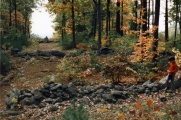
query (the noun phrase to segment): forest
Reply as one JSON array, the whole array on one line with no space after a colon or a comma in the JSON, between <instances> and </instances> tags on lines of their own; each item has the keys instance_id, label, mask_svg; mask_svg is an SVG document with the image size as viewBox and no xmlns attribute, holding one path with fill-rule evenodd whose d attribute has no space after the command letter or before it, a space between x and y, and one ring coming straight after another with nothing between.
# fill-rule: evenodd
<instances>
[{"instance_id":1,"label":"forest","mask_svg":"<svg viewBox=\"0 0 181 120\"><path fill-rule=\"evenodd\" d=\"M181 87L181 74L180 70L181 60L181 0L48 0L48 4L43 4L43 0L1 0L0 5L0 48L0 119L19 119L70 120L141 120L145 119L152 120L179 120L181 117ZM51 38L42 38L38 35L32 33L32 14L39 6L45 7L49 13L55 16L53 23L55 32ZM170 90L166 90L169 64L169 57L174 57L179 70L175 75L174 85L175 91ZM160 23L165 24L161 26Z\"/></svg>"}]
</instances>

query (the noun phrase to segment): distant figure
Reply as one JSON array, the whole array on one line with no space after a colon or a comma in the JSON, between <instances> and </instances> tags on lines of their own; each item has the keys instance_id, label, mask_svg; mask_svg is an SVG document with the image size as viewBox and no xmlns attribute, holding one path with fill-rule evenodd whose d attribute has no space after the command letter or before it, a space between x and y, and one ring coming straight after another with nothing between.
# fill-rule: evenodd
<instances>
[{"instance_id":1,"label":"distant figure","mask_svg":"<svg viewBox=\"0 0 181 120\"><path fill-rule=\"evenodd\" d=\"M170 89L170 87L173 92L175 89L174 81L175 75L178 71L178 66L175 61L175 57L171 56L173 57L171 57L167 60L169 60L169 69L167 70L168 74L168 77L166 83L167 87L166 90Z\"/></svg>"},{"instance_id":2,"label":"distant figure","mask_svg":"<svg viewBox=\"0 0 181 120\"><path fill-rule=\"evenodd\" d=\"M44 42L48 43L49 40L47 36L44 38Z\"/></svg>"}]
</instances>

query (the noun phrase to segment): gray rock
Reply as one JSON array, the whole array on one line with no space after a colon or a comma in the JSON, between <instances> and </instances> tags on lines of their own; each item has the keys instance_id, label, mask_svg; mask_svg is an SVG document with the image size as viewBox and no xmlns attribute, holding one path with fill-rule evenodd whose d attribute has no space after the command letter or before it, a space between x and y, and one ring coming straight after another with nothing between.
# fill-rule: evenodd
<instances>
[{"instance_id":1,"label":"gray rock","mask_svg":"<svg viewBox=\"0 0 181 120\"><path fill-rule=\"evenodd\" d=\"M51 104L55 101L51 98L47 98L43 100L46 101L44 102Z\"/></svg>"},{"instance_id":2,"label":"gray rock","mask_svg":"<svg viewBox=\"0 0 181 120\"><path fill-rule=\"evenodd\" d=\"M153 83L149 80L145 82L141 85L144 86L148 86L146 85Z\"/></svg>"},{"instance_id":3,"label":"gray rock","mask_svg":"<svg viewBox=\"0 0 181 120\"><path fill-rule=\"evenodd\" d=\"M101 85L96 89L101 89L106 90L108 87L105 85Z\"/></svg>"},{"instance_id":4,"label":"gray rock","mask_svg":"<svg viewBox=\"0 0 181 120\"><path fill-rule=\"evenodd\" d=\"M60 57L64 57L66 54L63 52L55 50L52 50L51 53L52 56Z\"/></svg>"},{"instance_id":5,"label":"gray rock","mask_svg":"<svg viewBox=\"0 0 181 120\"><path fill-rule=\"evenodd\" d=\"M140 93L144 93L145 92L145 88L143 87L139 87L137 92Z\"/></svg>"},{"instance_id":6,"label":"gray rock","mask_svg":"<svg viewBox=\"0 0 181 120\"><path fill-rule=\"evenodd\" d=\"M114 88L114 84L112 83L110 83L107 85L109 89L110 89Z\"/></svg>"},{"instance_id":7,"label":"gray rock","mask_svg":"<svg viewBox=\"0 0 181 120\"><path fill-rule=\"evenodd\" d=\"M118 85L115 85L115 90L122 91L123 90L122 86Z\"/></svg>"},{"instance_id":8,"label":"gray rock","mask_svg":"<svg viewBox=\"0 0 181 120\"><path fill-rule=\"evenodd\" d=\"M17 104L18 104L18 100L20 95L20 91L19 90L14 88L12 91L7 94L7 98L5 98L5 102L7 106L7 109L14 109Z\"/></svg>"},{"instance_id":9,"label":"gray rock","mask_svg":"<svg viewBox=\"0 0 181 120\"><path fill-rule=\"evenodd\" d=\"M57 89L62 88L62 84L57 84L49 89L52 91L57 90Z\"/></svg>"},{"instance_id":10,"label":"gray rock","mask_svg":"<svg viewBox=\"0 0 181 120\"><path fill-rule=\"evenodd\" d=\"M123 92L121 91L111 91L111 95L115 96L117 98L118 96L118 98L122 96L123 94Z\"/></svg>"},{"instance_id":11,"label":"gray rock","mask_svg":"<svg viewBox=\"0 0 181 120\"><path fill-rule=\"evenodd\" d=\"M153 92L158 92L159 90L159 89L153 86L151 90Z\"/></svg>"},{"instance_id":12,"label":"gray rock","mask_svg":"<svg viewBox=\"0 0 181 120\"><path fill-rule=\"evenodd\" d=\"M18 52L17 55L19 57L23 57L27 56L27 52Z\"/></svg>"},{"instance_id":13,"label":"gray rock","mask_svg":"<svg viewBox=\"0 0 181 120\"><path fill-rule=\"evenodd\" d=\"M12 116L16 116L24 113L24 111L16 111L8 110L6 111L0 111L0 117L1 115Z\"/></svg>"},{"instance_id":14,"label":"gray rock","mask_svg":"<svg viewBox=\"0 0 181 120\"><path fill-rule=\"evenodd\" d=\"M58 109L58 107L54 105L51 105L49 108L49 109L51 112L59 110Z\"/></svg>"},{"instance_id":15,"label":"gray rock","mask_svg":"<svg viewBox=\"0 0 181 120\"><path fill-rule=\"evenodd\" d=\"M123 90L130 91L132 91L136 88L132 85L127 87Z\"/></svg>"},{"instance_id":16,"label":"gray rock","mask_svg":"<svg viewBox=\"0 0 181 120\"><path fill-rule=\"evenodd\" d=\"M102 94L102 98L106 101L109 102L113 103L111 102L116 102L116 101L112 94Z\"/></svg>"},{"instance_id":17,"label":"gray rock","mask_svg":"<svg viewBox=\"0 0 181 120\"><path fill-rule=\"evenodd\" d=\"M165 96L161 96L159 97L161 102L163 102L167 101L167 98Z\"/></svg>"},{"instance_id":18,"label":"gray rock","mask_svg":"<svg viewBox=\"0 0 181 120\"><path fill-rule=\"evenodd\" d=\"M177 89L181 87L181 76L179 79L179 75L180 77L181 75L180 73L176 73L174 81L175 88ZM166 76L162 78L158 83L161 89L164 89L166 87L166 83L167 79L168 76Z\"/></svg>"},{"instance_id":19,"label":"gray rock","mask_svg":"<svg viewBox=\"0 0 181 120\"><path fill-rule=\"evenodd\" d=\"M35 103L33 102L35 102L33 97L28 98L27 96L26 98L24 98L21 102L22 105L31 105Z\"/></svg>"},{"instance_id":20,"label":"gray rock","mask_svg":"<svg viewBox=\"0 0 181 120\"><path fill-rule=\"evenodd\" d=\"M11 55L16 55L19 51L19 49L18 48L14 48L12 49L11 50Z\"/></svg>"}]
</instances>

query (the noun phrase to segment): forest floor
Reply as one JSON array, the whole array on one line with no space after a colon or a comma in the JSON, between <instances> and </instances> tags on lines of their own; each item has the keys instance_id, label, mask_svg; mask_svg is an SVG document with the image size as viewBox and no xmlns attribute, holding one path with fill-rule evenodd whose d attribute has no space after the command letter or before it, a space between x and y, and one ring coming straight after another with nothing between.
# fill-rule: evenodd
<instances>
[{"instance_id":1,"label":"forest floor","mask_svg":"<svg viewBox=\"0 0 181 120\"><path fill-rule=\"evenodd\" d=\"M157 108L157 110L153 109L148 112L144 114L141 113L141 109L142 109L139 103L147 103L150 98L150 96L144 95L140 95L138 99L134 101L130 102L131 101L125 101L125 106L117 105L107 105L89 106L88 108L93 119L94 120L111 120L115 119L120 120L124 117L126 120L126 115L130 116L128 120L130 119L139 120L146 118L144 117L149 118L146 120L154 120L154 116L160 116L160 118L163 118L164 116L168 118L178 120L176 119L180 117L181 109L177 106L181 106L180 101L181 94L180 89L174 94L168 94L163 91L159 95L155 95L151 96L151 99ZM38 88L43 86L45 82L49 79L53 79L55 78L51 77L56 75L58 71L57 65L59 65L59 59L55 58L51 58L51 60L40 59L42 58L36 59L32 58L28 61L24 59L17 57L12 57L12 61L14 65L13 70L11 71L14 75L14 77L10 83L9 85L1 86L0 89L0 111L6 110L6 106L4 100L6 97L7 93L13 89L13 88L22 89L33 89ZM55 50L61 50L61 47L56 43L42 43L40 44L36 44L24 50L27 51L33 51L40 50L44 51ZM95 74L91 80L94 80L99 83L102 84L104 83L100 74ZM127 113L121 114L123 109L124 108L121 108L126 106L130 106L127 108L131 109ZM160 102L159 96L162 95L166 97L168 101L164 102ZM52 115L49 116L58 115L58 111L50 114ZM60 110L64 110L60 108L59 112L59 114L63 112L61 111L60 113ZM67 54L71 51L66 51ZM36 114L36 110L35 109L34 114ZM142 117L138 116L142 114ZM160 78L162 77L161 75Z\"/></svg>"}]
</instances>

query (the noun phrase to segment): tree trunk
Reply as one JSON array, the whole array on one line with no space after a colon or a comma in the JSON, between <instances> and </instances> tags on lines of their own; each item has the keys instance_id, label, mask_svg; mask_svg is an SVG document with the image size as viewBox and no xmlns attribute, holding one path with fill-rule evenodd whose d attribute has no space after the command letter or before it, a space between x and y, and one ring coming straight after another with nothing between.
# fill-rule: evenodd
<instances>
[{"instance_id":1,"label":"tree trunk","mask_svg":"<svg viewBox=\"0 0 181 120\"><path fill-rule=\"evenodd\" d=\"M66 28L65 27L65 14L63 12L62 19L62 27ZM62 28L61 33L62 40L64 40L65 30L63 29Z\"/></svg>"},{"instance_id":2,"label":"tree trunk","mask_svg":"<svg viewBox=\"0 0 181 120\"><path fill-rule=\"evenodd\" d=\"M178 3L179 5L178 0L175 0L176 11L176 15L175 26L175 32L174 36L173 47L175 47L176 43L176 38L177 40L176 36L177 38L177 26L179 18L178 13Z\"/></svg>"},{"instance_id":3,"label":"tree trunk","mask_svg":"<svg viewBox=\"0 0 181 120\"><path fill-rule=\"evenodd\" d=\"M72 35L73 43L73 47L76 48L76 44L75 35L75 20L74 7L74 0L72 0L72 30L73 34L72 32L73 37Z\"/></svg>"},{"instance_id":4,"label":"tree trunk","mask_svg":"<svg viewBox=\"0 0 181 120\"><path fill-rule=\"evenodd\" d=\"M150 2L152 1L149 0L148 3L148 17L147 24L148 22L147 27L148 31L150 28L150 13L151 15L150 11L151 7L150 9Z\"/></svg>"},{"instance_id":5,"label":"tree trunk","mask_svg":"<svg viewBox=\"0 0 181 120\"><path fill-rule=\"evenodd\" d=\"M158 28L157 28L155 32L154 33L154 40L152 49L153 51L153 55L152 62L154 65L155 68L157 65L156 61L157 63L158 51L157 53L158 44ZM155 15L154 26L158 27L158 25L159 27L159 20L160 6L160 0L156 0L155 11Z\"/></svg>"},{"instance_id":6,"label":"tree trunk","mask_svg":"<svg viewBox=\"0 0 181 120\"><path fill-rule=\"evenodd\" d=\"M138 17L137 13L138 5L138 1L136 0L135 3L135 16L136 20L134 24L134 30L137 31L137 21Z\"/></svg>"},{"instance_id":7,"label":"tree trunk","mask_svg":"<svg viewBox=\"0 0 181 120\"><path fill-rule=\"evenodd\" d=\"M12 15L11 17L12 9L12 2L13 1L9 0L9 18L10 16L9 27L13 26L12 25Z\"/></svg>"},{"instance_id":8,"label":"tree trunk","mask_svg":"<svg viewBox=\"0 0 181 120\"><path fill-rule=\"evenodd\" d=\"M106 25L106 38L108 38L108 36L110 29L109 22L110 24L110 12L109 8L110 4L110 0L107 0L107 12Z\"/></svg>"},{"instance_id":9,"label":"tree trunk","mask_svg":"<svg viewBox=\"0 0 181 120\"><path fill-rule=\"evenodd\" d=\"M154 4L155 4L154 0L152 0L152 13L153 13L155 13L155 8L154 10L155 6ZM153 14L152 17L152 25L154 25L155 17L155 15Z\"/></svg>"},{"instance_id":10,"label":"tree trunk","mask_svg":"<svg viewBox=\"0 0 181 120\"><path fill-rule=\"evenodd\" d=\"M14 0L14 4L15 16L15 23L16 33L17 31L17 9L16 0Z\"/></svg>"},{"instance_id":11,"label":"tree trunk","mask_svg":"<svg viewBox=\"0 0 181 120\"><path fill-rule=\"evenodd\" d=\"M121 13L121 26L120 35L123 36L123 1L120 3L122 3L121 6L122 10L121 8L122 15Z\"/></svg>"},{"instance_id":12,"label":"tree trunk","mask_svg":"<svg viewBox=\"0 0 181 120\"><path fill-rule=\"evenodd\" d=\"M165 41L168 42L169 35L168 34L168 0L166 0L166 4L165 13Z\"/></svg>"},{"instance_id":13,"label":"tree trunk","mask_svg":"<svg viewBox=\"0 0 181 120\"><path fill-rule=\"evenodd\" d=\"M179 23L180 35L180 42L181 40L181 5L179 5L179 9L180 13L178 14L180 14L179 19Z\"/></svg>"},{"instance_id":14,"label":"tree trunk","mask_svg":"<svg viewBox=\"0 0 181 120\"><path fill-rule=\"evenodd\" d=\"M121 34L120 29L120 10L118 10L116 14L116 32L119 34ZM119 9L120 5L120 1L117 1L117 6Z\"/></svg>"},{"instance_id":15,"label":"tree trunk","mask_svg":"<svg viewBox=\"0 0 181 120\"><path fill-rule=\"evenodd\" d=\"M144 34L146 30L147 32L147 0L142 0L142 12L143 10L142 15L142 20L144 21L142 25L142 30ZM145 35L146 35L146 34L145 33Z\"/></svg>"},{"instance_id":16,"label":"tree trunk","mask_svg":"<svg viewBox=\"0 0 181 120\"><path fill-rule=\"evenodd\" d=\"M98 9L97 7L98 13L98 26L99 24L98 29L98 49L102 48L101 47L101 0L98 0L98 6L97 4Z\"/></svg>"}]
</instances>

